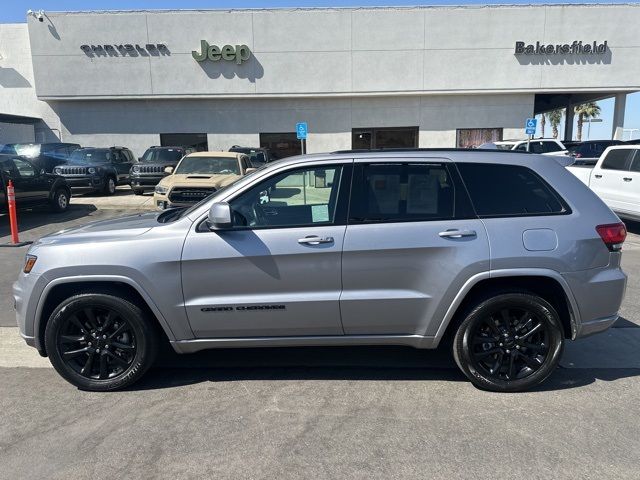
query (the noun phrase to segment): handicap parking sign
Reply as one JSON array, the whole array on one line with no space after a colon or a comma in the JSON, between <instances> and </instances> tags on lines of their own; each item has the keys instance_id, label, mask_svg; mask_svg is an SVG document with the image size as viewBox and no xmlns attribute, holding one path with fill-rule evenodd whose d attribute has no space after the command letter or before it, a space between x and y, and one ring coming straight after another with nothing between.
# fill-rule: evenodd
<instances>
[{"instance_id":1,"label":"handicap parking sign","mask_svg":"<svg viewBox=\"0 0 640 480\"><path fill-rule=\"evenodd\" d=\"M537 124L537 119L533 118L528 118L525 123L525 131L527 135L535 135Z\"/></svg>"},{"instance_id":2,"label":"handicap parking sign","mask_svg":"<svg viewBox=\"0 0 640 480\"><path fill-rule=\"evenodd\" d=\"M296 128L297 136L298 139L302 140L307 138L308 127L306 122L301 122L296 124Z\"/></svg>"}]
</instances>

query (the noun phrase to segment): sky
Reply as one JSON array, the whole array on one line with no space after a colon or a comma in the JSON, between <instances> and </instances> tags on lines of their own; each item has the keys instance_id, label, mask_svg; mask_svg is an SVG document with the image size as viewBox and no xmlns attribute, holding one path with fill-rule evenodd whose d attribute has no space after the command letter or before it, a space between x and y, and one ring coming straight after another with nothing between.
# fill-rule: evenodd
<instances>
[{"instance_id":1,"label":"sky","mask_svg":"<svg viewBox=\"0 0 640 480\"><path fill-rule=\"evenodd\" d=\"M0 23L17 23L26 21L26 10L65 11L100 10L170 9L252 8L303 7L339 7L362 6L399 6L426 5L451 5L470 4L479 5L494 4L583 3L620 3L624 0L609 1L567 0L563 1L507 0L498 1L452 0L441 0L419 3L409 0L379 0L375 1L359 0L269 0L265 1L249 0L208 1L204 0L96 0L89 2L85 0L0 0ZM626 138L640 138L640 93L628 95L624 125ZM613 99L598 102L602 110L601 117L604 122L592 124L589 139L611 138L611 128L613 113ZM586 124L582 139L586 139L588 125ZM550 137L550 126L544 134ZM538 125L538 137L541 132Z\"/></svg>"}]
</instances>

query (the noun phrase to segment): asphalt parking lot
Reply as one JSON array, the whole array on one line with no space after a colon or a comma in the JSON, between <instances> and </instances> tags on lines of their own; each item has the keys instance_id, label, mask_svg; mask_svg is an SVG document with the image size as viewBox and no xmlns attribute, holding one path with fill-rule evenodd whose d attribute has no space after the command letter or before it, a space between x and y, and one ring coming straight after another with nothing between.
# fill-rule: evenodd
<instances>
[{"instance_id":1,"label":"asphalt parking lot","mask_svg":"<svg viewBox=\"0 0 640 480\"><path fill-rule=\"evenodd\" d=\"M636 479L640 477L640 407L640 224L629 224L629 234L622 263L630 278L621 318L615 328L601 335L568 344L560 368L538 390L517 394L497 394L478 391L458 372L446 350L427 352L393 347L221 350L180 357L167 351L147 377L128 391L104 394L80 392L59 378L48 364L18 339L9 288L22 264L25 248L0 248L0 452L0 479L89 477L94 478L442 478L533 478ZM69 211L57 218L45 210L21 213L22 238L28 240L69 226L131 213L117 206L73 202ZM0 215L0 243L8 242L7 218Z\"/></svg>"}]
</instances>

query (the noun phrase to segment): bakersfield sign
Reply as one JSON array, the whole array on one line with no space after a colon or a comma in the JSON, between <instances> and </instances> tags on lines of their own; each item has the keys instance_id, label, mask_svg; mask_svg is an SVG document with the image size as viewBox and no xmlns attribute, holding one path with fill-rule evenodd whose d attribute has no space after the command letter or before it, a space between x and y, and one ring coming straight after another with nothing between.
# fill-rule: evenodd
<instances>
[{"instance_id":1,"label":"bakersfield sign","mask_svg":"<svg viewBox=\"0 0 640 480\"><path fill-rule=\"evenodd\" d=\"M201 45L200 52L192 51L192 55L195 60L199 62L202 62L208 59L215 62L220 60L233 61L239 65L248 60L251 56L251 49L246 45L225 45L222 47L215 45L211 45L205 40L201 40Z\"/></svg>"}]
</instances>

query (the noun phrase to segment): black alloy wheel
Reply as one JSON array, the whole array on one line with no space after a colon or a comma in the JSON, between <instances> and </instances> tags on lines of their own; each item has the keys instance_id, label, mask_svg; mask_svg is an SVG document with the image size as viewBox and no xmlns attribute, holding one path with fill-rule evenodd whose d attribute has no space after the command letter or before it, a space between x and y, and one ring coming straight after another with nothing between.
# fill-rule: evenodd
<instances>
[{"instance_id":1,"label":"black alloy wheel","mask_svg":"<svg viewBox=\"0 0 640 480\"><path fill-rule=\"evenodd\" d=\"M537 385L551 374L559 362L562 352L564 337L558 314L550 304L540 297L523 292L497 295L478 304L467 315L456 333L454 341L454 356L463 373L478 387L495 391L522 391Z\"/></svg>"},{"instance_id":2,"label":"black alloy wheel","mask_svg":"<svg viewBox=\"0 0 640 480\"><path fill-rule=\"evenodd\" d=\"M51 207L54 212L62 213L62 212L66 211L69 205L69 195L65 189L58 189L54 194L51 203Z\"/></svg>"},{"instance_id":3,"label":"black alloy wheel","mask_svg":"<svg viewBox=\"0 0 640 480\"><path fill-rule=\"evenodd\" d=\"M52 314L45 330L45 346L51 362L61 376L74 385L84 390L105 391L123 388L137 381L154 362L158 345L158 338L155 326L146 319L144 311L127 300L103 293L84 293L70 298L62 302Z\"/></svg>"}]
</instances>

